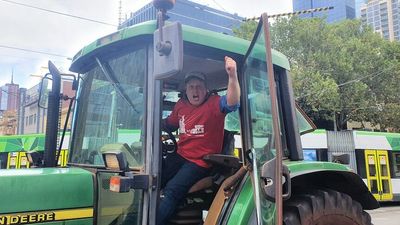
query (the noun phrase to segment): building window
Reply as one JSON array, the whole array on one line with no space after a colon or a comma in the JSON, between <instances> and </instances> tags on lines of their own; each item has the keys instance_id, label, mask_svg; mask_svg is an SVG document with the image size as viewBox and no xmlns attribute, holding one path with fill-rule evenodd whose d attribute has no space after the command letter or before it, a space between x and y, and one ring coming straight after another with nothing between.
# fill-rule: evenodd
<instances>
[{"instance_id":1,"label":"building window","mask_svg":"<svg viewBox=\"0 0 400 225\"><path fill-rule=\"evenodd\" d=\"M400 153L394 153L393 156L394 172L394 176L392 177L400 177Z\"/></svg>"}]
</instances>

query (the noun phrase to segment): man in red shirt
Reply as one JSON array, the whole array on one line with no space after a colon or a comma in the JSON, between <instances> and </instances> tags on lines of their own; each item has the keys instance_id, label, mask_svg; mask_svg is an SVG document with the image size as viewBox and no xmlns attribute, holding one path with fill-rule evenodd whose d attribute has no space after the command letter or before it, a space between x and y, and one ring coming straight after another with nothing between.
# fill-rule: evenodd
<instances>
[{"instance_id":1,"label":"man in red shirt","mask_svg":"<svg viewBox=\"0 0 400 225\"><path fill-rule=\"evenodd\" d=\"M158 209L157 224L161 225L166 223L170 217L174 212L176 207L185 196L192 185L207 175L210 167L203 159L204 155L220 153L222 148L224 128L224 120L227 113L234 111L239 107L240 93L240 89L237 76L237 68L236 63L232 58L225 56L225 69L228 75L228 84L226 96L210 95L206 85L206 79L204 74L200 72L190 72L185 77L186 96L177 102L171 114L164 122L167 129L174 130L179 129L179 138L177 154L167 157L166 165L163 166L162 183L164 197L162 199Z\"/></svg>"}]
</instances>

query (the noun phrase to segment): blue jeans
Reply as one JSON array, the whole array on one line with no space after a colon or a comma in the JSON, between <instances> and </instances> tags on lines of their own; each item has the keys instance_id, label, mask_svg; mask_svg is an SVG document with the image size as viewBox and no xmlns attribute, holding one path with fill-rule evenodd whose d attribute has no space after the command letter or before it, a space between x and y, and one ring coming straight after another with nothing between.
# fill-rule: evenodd
<instances>
[{"instance_id":1,"label":"blue jeans","mask_svg":"<svg viewBox=\"0 0 400 225\"><path fill-rule=\"evenodd\" d=\"M191 187L198 181L203 178L209 173L209 169L201 167L196 164L185 159L177 154L173 154L169 159L167 158L166 165L163 165L162 184L162 188L165 184L165 188L163 190L164 198L162 198L160 204L158 208L157 217L157 224L162 225L166 224L170 218L174 213L177 206L184 198L188 192Z\"/></svg>"}]
</instances>

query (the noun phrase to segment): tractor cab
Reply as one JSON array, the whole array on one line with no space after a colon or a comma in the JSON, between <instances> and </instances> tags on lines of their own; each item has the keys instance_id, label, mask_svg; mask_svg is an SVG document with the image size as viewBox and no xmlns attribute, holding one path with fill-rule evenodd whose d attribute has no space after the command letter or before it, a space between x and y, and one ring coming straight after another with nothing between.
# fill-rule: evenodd
<instances>
[{"instance_id":1,"label":"tractor cab","mask_svg":"<svg viewBox=\"0 0 400 225\"><path fill-rule=\"evenodd\" d=\"M197 71L204 73L210 95L225 95L229 78L225 72L224 57L229 56L238 63L238 76L242 92L241 106L238 112L228 114L225 120L224 146L220 154L206 156L206 161L213 166L212 172L205 178L193 186L186 199L180 206L171 223L182 224L200 223L206 219L218 219L225 211L222 206L227 203L225 194L231 194L252 182L258 187L256 194L269 196L274 199L274 192L263 191L274 187L262 188L264 181L254 177L262 171L261 165L275 157L273 117L271 108L270 83L267 74L269 69L284 74L289 65L285 57L277 52L270 53L275 65L268 68L266 61L266 49L263 29L260 24L256 38L252 43L231 36L174 24L168 24L162 29L164 41L172 41L172 50L168 53L158 51L158 32L154 33L156 23L148 22L118 32L102 38L81 50L75 57L70 70L81 74L71 140L69 166L87 167L95 171L98 197L97 220L107 224L113 221L137 221L133 224L147 223L154 224L157 205L162 195L160 180L163 162L169 155L174 153L179 134L161 131L161 121L168 116L178 100L184 97L184 77L188 72ZM260 205L275 204L265 198L259 198L259 211L266 211ZM211 214L205 216L211 207L216 207ZM183 39L174 39L181 31ZM271 169L268 179L275 179ZM260 162L253 165L251 160Z\"/></svg>"}]
</instances>

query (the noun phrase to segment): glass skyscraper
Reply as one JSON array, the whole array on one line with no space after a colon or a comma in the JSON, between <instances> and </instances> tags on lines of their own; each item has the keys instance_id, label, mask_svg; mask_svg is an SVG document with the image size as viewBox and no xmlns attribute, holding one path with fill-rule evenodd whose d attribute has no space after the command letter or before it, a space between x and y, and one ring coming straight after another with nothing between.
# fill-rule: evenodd
<instances>
[{"instance_id":1,"label":"glass skyscraper","mask_svg":"<svg viewBox=\"0 0 400 225\"><path fill-rule=\"evenodd\" d=\"M328 23L332 23L340 21L346 19L353 19L356 17L355 8L355 0L293 0L293 10L296 11L306 10L310 9L333 6L334 8L332 10L303 14L299 15L300 18L310 18L319 17L323 18L326 17Z\"/></svg>"},{"instance_id":2,"label":"glass skyscraper","mask_svg":"<svg viewBox=\"0 0 400 225\"><path fill-rule=\"evenodd\" d=\"M215 9L210 7L186 0L178 0L174 6L175 7L166 13L169 17L169 21L179 21L183 24L204 29L218 32L228 34L232 34L232 28L236 28L239 27L244 18L239 16L236 14L232 14ZM146 21L156 19L156 10L152 2L151 2L135 12L131 13L130 17L124 22L120 25L120 28L126 27Z\"/></svg>"}]
</instances>

